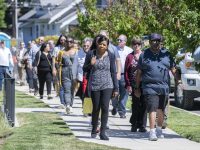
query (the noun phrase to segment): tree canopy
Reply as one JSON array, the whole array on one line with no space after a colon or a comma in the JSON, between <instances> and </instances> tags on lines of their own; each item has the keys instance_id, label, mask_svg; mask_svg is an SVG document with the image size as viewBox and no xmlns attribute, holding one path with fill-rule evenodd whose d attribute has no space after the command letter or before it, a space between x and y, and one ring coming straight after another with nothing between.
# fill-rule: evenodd
<instances>
[{"instance_id":1,"label":"tree canopy","mask_svg":"<svg viewBox=\"0 0 200 150\"><path fill-rule=\"evenodd\" d=\"M6 7L4 0L0 0L0 28L6 27L5 21L4 20L5 15Z\"/></svg>"},{"instance_id":2,"label":"tree canopy","mask_svg":"<svg viewBox=\"0 0 200 150\"><path fill-rule=\"evenodd\" d=\"M200 2L197 0L189 0L191 1L183 0L176 1L172 0L122 0L124 1L117 0L113 1L108 1L108 5L106 7L97 9L96 5L97 1L95 0L83 0L85 10L84 14L80 9L78 13L79 29L79 35L82 38L86 36L90 36L92 37L98 33L101 29L108 30L112 39L115 40L119 34L126 34L130 41L132 37L136 35L143 36L155 32L159 33L163 35L165 39L165 44L168 49L175 55L179 48L186 47L188 51L194 51L199 44L200 38L200 22L199 6Z\"/></svg>"}]
</instances>

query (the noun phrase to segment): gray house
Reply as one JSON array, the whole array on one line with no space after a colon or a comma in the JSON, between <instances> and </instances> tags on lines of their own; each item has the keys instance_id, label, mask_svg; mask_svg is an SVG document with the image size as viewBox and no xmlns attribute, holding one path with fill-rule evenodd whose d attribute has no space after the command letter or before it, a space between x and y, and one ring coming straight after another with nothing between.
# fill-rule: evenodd
<instances>
[{"instance_id":1,"label":"gray house","mask_svg":"<svg viewBox=\"0 0 200 150\"><path fill-rule=\"evenodd\" d=\"M77 5L81 6L82 4L82 0L33 0L32 2L36 4L34 8L24 15L19 18L19 38L25 42L26 43L31 40L35 39L40 36L53 35L59 35L63 32L69 32L69 28L72 26L76 26L78 25L77 16ZM98 7L103 7L107 4L107 0L98 0L97 3ZM84 8L82 10L84 13Z\"/></svg>"}]
</instances>

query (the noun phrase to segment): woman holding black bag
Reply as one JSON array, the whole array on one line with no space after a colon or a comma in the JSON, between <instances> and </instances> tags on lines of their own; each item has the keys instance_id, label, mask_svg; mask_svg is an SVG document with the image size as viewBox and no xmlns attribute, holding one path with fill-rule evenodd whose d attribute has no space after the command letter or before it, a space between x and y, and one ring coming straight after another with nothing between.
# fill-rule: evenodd
<instances>
[{"instance_id":1,"label":"woman holding black bag","mask_svg":"<svg viewBox=\"0 0 200 150\"><path fill-rule=\"evenodd\" d=\"M51 55L50 52L50 48L48 43L43 43L40 49L36 54L34 64L35 67L37 67L37 73L39 81L39 89L40 99L43 99L44 87L45 81L46 83L47 91L47 95L48 95L47 99L52 99L51 92L51 85L53 77L52 73L55 74L55 70L52 67L53 64L52 63L53 60Z\"/></svg>"}]
</instances>

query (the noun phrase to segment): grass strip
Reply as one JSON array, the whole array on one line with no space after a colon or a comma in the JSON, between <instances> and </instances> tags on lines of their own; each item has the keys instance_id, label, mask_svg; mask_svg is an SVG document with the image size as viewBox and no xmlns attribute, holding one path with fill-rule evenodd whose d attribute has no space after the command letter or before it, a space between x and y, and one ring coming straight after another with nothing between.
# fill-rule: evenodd
<instances>
[{"instance_id":1,"label":"grass strip","mask_svg":"<svg viewBox=\"0 0 200 150\"><path fill-rule=\"evenodd\" d=\"M193 141L200 142L200 116L194 115L186 111L179 109L175 108L177 107L171 107L170 105L169 111L167 123L168 123L168 128L172 129L174 131L180 135L188 139ZM127 108L130 109L131 109L131 107L132 101L130 96L127 102Z\"/></svg>"},{"instance_id":2,"label":"grass strip","mask_svg":"<svg viewBox=\"0 0 200 150\"><path fill-rule=\"evenodd\" d=\"M19 128L15 128L13 135L7 138L3 145L0 148L3 150L11 150L13 149L18 150L27 149L32 150L38 149L47 150L54 149L58 150L69 149L76 150L80 149L85 150L91 149L112 150L117 149L117 148L100 145L92 143L89 143L83 142L75 138L68 126L64 123L62 119L58 118L58 116L54 113L21 113L16 116L19 118L20 126Z\"/></svg>"},{"instance_id":3,"label":"grass strip","mask_svg":"<svg viewBox=\"0 0 200 150\"><path fill-rule=\"evenodd\" d=\"M16 103L16 108L48 108L49 106L41 101L42 100L37 99L33 96L22 93L24 92L16 91L15 93L16 97L15 95Z\"/></svg>"},{"instance_id":4,"label":"grass strip","mask_svg":"<svg viewBox=\"0 0 200 150\"><path fill-rule=\"evenodd\" d=\"M84 142L77 139L73 134L69 128L61 118L59 118L57 114L52 112L36 112L32 113L17 113L17 117L20 127L12 128L12 134L5 138L3 142L0 140L0 150L22 150L26 149L31 150L48 150L52 149L61 150L65 149L74 150L94 150L92 149L99 150L118 150L119 148L108 146L92 143ZM34 102L40 101L34 98L20 92L16 92L16 103L17 107L29 107L33 108L32 105L35 107L39 104ZM46 104L41 104L38 106L46 106ZM0 126L5 122L1 122Z\"/></svg>"},{"instance_id":5,"label":"grass strip","mask_svg":"<svg viewBox=\"0 0 200 150\"><path fill-rule=\"evenodd\" d=\"M0 110L0 144L2 144L3 143L5 138L9 136L13 133L12 130L12 129L9 125L7 120L5 119L4 115ZM3 93L4 92L0 91L0 105L2 108L3 100ZM0 109L2 109L1 107Z\"/></svg>"},{"instance_id":6,"label":"grass strip","mask_svg":"<svg viewBox=\"0 0 200 150\"><path fill-rule=\"evenodd\" d=\"M168 119L168 127L176 132L182 136L193 141L200 142L200 116L194 115L188 112L178 109L174 107L170 107L170 113Z\"/></svg>"}]
</instances>

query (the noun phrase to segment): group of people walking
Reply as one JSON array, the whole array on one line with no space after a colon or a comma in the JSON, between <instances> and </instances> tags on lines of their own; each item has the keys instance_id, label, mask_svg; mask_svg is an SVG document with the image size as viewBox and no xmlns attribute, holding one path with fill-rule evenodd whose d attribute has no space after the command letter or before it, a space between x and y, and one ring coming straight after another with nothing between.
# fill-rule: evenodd
<instances>
[{"instance_id":1,"label":"group of people walking","mask_svg":"<svg viewBox=\"0 0 200 150\"><path fill-rule=\"evenodd\" d=\"M118 113L121 119L126 118L126 103L130 94L132 97L132 114L130 119L131 127L131 132L147 132L146 128L147 118L147 113L149 113L150 132L149 136L149 140L153 141L164 137L162 130L162 125L164 117L163 113L167 103L169 92L169 70L175 75L175 64L170 54L165 48L161 47L161 43L163 42L163 38L160 34L154 33L150 34L149 39L149 47L142 51L143 43L140 37L134 36L131 42L131 47L127 47L127 39L126 35L120 35L117 39L117 47L112 44L107 31L103 30L94 38L85 38L82 43L82 49L80 45L75 47L75 41L71 36L60 35L56 44L54 45L53 41L44 42L44 37L39 37L39 43L29 42L27 51L23 53L23 58L20 52L19 57L20 63L24 63L30 92L34 92L36 96L39 90L40 99L43 99L44 91L44 85L46 82L47 90L47 98L52 100L51 91L52 83L55 90L66 110L68 115L72 112L74 96L78 95L84 104L84 97L91 97L93 109L92 112L92 123L91 137L96 138L98 132L99 116L101 124L100 131L100 139L105 140L110 140L106 133L108 118L110 100L112 103L113 108L111 112L113 116ZM0 76L4 69L3 64L0 64ZM37 81L39 81L39 89L38 86Z\"/></svg>"},{"instance_id":2,"label":"group of people walking","mask_svg":"<svg viewBox=\"0 0 200 150\"><path fill-rule=\"evenodd\" d=\"M125 35L120 35L117 40L119 45L113 48L109 46L109 43L108 35L103 32L95 38L91 47L91 51L87 54L83 68L83 71L90 75L88 79L91 92L91 96L93 104L92 119L92 126L91 137L95 138L97 134L98 118L101 109L101 117L100 139L105 140L110 140L105 133L108 116L109 101L112 99L113 110L111 114L116 116L117 112L122 119L126 117L126 104L129 93L132 97L132 115L130 119L131 127L131 132L146 132L147 114L149 114L149 123L150 125L149 140L154 141L160 138L164 138L164 134L162 132L162 128L164 117L164 111L168 102L169 90L169 82L170 78L169 73L170 70L174 76L176 72L175 64L173 59L169 52L160 44L163 44L163 38L160 34L154 33L150 34L149 39L149 47L142 51L142 40L138 37L134 37L131 43L132 49L126 46L127 38ZM120 59L120 68L117 63Z\"/></svg>"}]
</instances>

